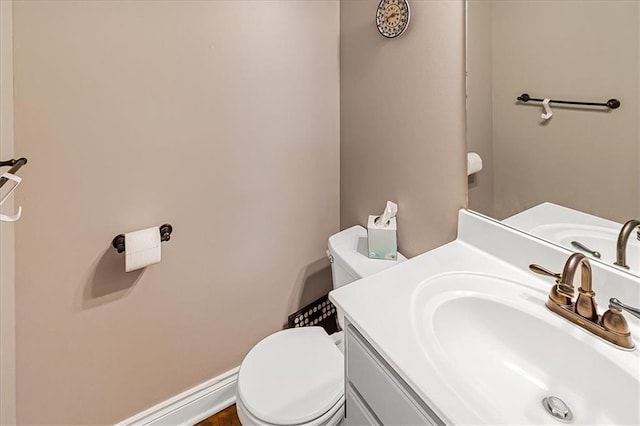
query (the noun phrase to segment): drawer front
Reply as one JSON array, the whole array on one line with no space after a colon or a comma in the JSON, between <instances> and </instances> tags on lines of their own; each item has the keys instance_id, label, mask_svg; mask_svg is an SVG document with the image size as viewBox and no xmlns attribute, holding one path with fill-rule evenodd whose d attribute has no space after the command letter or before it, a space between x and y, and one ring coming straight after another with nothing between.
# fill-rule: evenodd
<instances>
[{"instance_id":1,"label":"drawer front","mask_svg":"<svg viewBox=\"0 0 640 426\"><path fill-rule=\"evenodd\" d=\"M415 394L375 351L353 327L349 324L346 335L346 347L347 379L355 388L383 425L425 425L442 424L436 416L425 405L418 401Z\"/></svg>"},{"instance_id":2,"label":"drawer front","mask_svg":"<svg viewBox=\"0 0 640 426\"><path fill-rule=\"evenodd\" d=\"M366 405L360 398L355 390L349 385L347 385L346 396L346 426L380 426L380 423L375 418Z\"/></svg>"}]
</instances>

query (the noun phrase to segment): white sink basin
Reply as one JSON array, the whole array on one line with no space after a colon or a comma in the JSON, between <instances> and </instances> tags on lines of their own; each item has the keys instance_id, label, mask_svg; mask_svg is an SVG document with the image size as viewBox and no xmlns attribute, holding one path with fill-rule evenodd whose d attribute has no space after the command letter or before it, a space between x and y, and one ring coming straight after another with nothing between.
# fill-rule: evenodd
<instances>
[{"instance_id":1,"label":"white sink basin","mask_svg":"<svg viewBox=\"0 0 640 426\"><path fill-rule=\"evenodd\" d=\"M542 407L542 398L556 396L563 400L573 413L572 424L640 424L640 381L640 367L636 353L618 350L551 312L543 305L547 298L547 290L489 275L473 273L445 273L422 282L414 291L410 308L414 334L424 352L425 360L466 406L491 423L528 424L560 424Z\"/></svg>"},{"instance_id":2,"label":"white sink basin","mask_svg":"<svg viewBox=\"0 0 640 426\"><path fill-rule=\"evenodd\" d=\"M580 225L565 223L557 223L553 224L541 225L534 228L529 231L537 236L547 240L585 254L593 259L592 255L571 245L572 241L576 241L601 254L600 260L611 265L616 261L616 245L619 230L614 230L603 227L587 225ZM640 273L640 242L635 238L636 234L634 231L629 239L626 250L626 259L631 271L636 273Z\"/></svg>"}]
</instances>

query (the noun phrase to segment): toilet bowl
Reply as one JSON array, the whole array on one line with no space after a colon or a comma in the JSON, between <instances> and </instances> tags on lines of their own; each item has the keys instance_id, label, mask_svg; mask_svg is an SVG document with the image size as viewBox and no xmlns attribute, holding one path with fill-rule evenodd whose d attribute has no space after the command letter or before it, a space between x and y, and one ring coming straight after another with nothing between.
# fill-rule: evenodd
<instances>
[{"instance_id":1,"label":"toilet bowl","mask_svg":"<svg viewBox=\"0 0 640 426\"><path fill-rule=\"evenodd\" d=\"M343 374L343 356L331 337L320 327L303 327L288 329L272 334L253 347L244 360L240 368L236 401L238 414L243 425L330 425L338 423L331 421L344 415Z\"/></svg>"},{"instance_id":2,"label":"toilet bowl","mask_svg":"<svg viewBox=\"0 0 640 426\"><path fill-rule=\"evenodd\" d=\"M344 396L334 407L324 415L313 421L305 423L303 424L307 426L326 426L340 425L345 415L345 411ZM239 400L236 403L238 417L243 425L274 426L270 423L266 423L250 414L244 406L243 401Z\"/></svg>"},{"instance_id":3,"label":"toilet bowl","mask_svg":"<svg viewBox=\"0 0 640 426\"><path fill-rule=\"evenodd\" d=\"M344 418L344 361L341 332L329 336L322 327L302 327L283 330L268 336L253 347L240 365L236 398L236 405L238 416L243 425L279 426L292 425L339 425ZM397 261L369 259L367 255L367 230L360 226L355 226L329 237L328 253L332 269L333 287L337 288L400 263L407 259L399 253ZM338 311L338 320L342 327L342 313Z\"/></svg>"}]
</instances>

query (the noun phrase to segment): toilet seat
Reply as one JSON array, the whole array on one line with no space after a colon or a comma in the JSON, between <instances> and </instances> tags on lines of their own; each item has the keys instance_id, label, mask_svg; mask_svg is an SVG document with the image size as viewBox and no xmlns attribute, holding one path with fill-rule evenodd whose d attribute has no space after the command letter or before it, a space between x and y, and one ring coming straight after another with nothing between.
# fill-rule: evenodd
<instances>
[{"instance_id":1,"label":"toilet seat","mask_svg":"<svg viewBox=\"0 0 640 426\"><path fill-rule=\"evenodd\" d=\"M338 411L343 410L344 400L344 377L343 356L331 337L320 327L304 327L284 330L268 336L251 349L241 364L238 380L238 403L252 423L276 425L325 424Z\"/></svg>"}]
</instances>

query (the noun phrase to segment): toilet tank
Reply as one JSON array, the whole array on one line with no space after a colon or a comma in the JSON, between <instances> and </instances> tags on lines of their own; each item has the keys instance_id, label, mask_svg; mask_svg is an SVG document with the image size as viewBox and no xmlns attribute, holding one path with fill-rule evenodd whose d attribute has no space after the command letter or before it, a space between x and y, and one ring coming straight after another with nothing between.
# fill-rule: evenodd
<instances>
[{"instance_id":1,"label":"toilet tank","mask_svg":"<svg viewBox=\"0 0 640 426\"><path fill-rule=\"evenodd\" d=\"M373 274L398 264L406 260L404 256L398 253L398 260L369 259L368 254L367 230L360 225L356 225L333 235L329 238L328 247L328 254L331 262L333 283L333 288L335 289L359 279Z\"/></svg>"}]
</instances>

